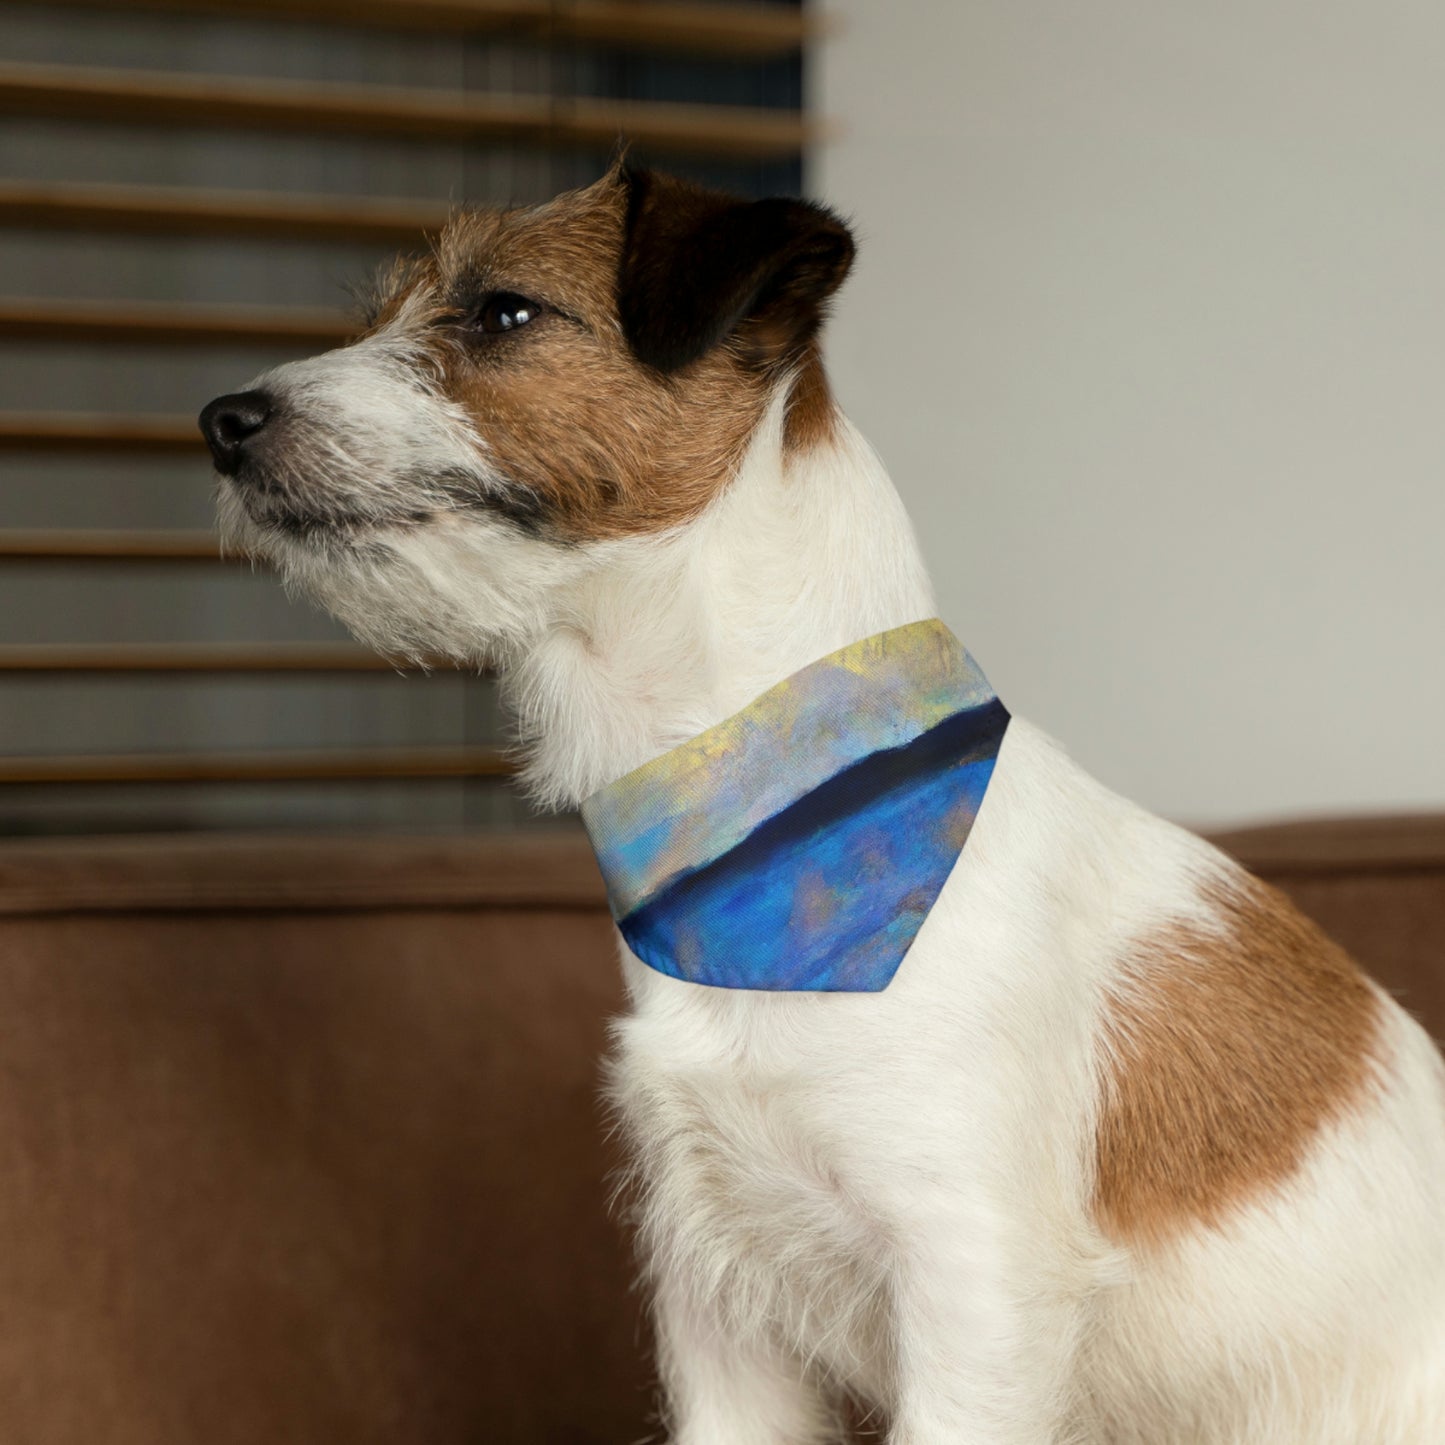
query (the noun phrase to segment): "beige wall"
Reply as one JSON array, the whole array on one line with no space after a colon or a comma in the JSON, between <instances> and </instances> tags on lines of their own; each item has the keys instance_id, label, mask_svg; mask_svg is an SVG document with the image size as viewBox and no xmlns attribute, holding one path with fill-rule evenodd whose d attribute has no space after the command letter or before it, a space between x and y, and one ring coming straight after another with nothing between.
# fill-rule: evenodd
<instances>
[{"instance_id":1,"label":"beige wall","mask_svg":"<svg viewBox=\"0 0 1445 1445\"><path fill-rule=\"evenodd\" d=\"M814 102L846 127L845 138L819 155L809 186L855 220L864 249L830 332L830 358L841 399L886 458L920 529L939 586L941 607L1014 709L1050 729L1100 778L1166 814L1200 823L1328 810L1445 807L1445 9L1433 4L1137 3L1048 0L830 0L843 28L814 69Z\"/></svg>"}]
</instances>

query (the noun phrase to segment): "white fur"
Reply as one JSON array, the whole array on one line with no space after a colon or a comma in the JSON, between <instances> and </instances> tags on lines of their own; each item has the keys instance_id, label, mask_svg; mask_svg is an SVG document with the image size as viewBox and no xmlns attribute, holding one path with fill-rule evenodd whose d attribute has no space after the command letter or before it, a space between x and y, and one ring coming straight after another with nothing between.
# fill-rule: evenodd
<instances>
[{"instance_id":1,"label":"white fur","mask_svg":"<svg viewBox=\"0 0 1445 1445\"><path fill-rule=\"evenodd\" d=\"M633 1007L617 1025L612 1093L636 1153L641 1225L674 1441L681 1445L798 1445L835 1439L835 1406L843 1390L879 1404L896 1445L1420 1445L1445 1438L1445 1124L1440 1061L1421 1031L1390 1003L1380 1097L1322 1135L1291 1185L1243 1208L1224 1231L1188 1231L1173 1249L1142 1255L1109 1243L1090 1215L1102 1006L1130 942L1169 920L1205 914L1202 887L1231 869L1209 846L1107 793L1026 722L1014 720L969 845L892 985L880 995L753 994L677 983L621 953ZM785 461L780 392L734 481L699 519L671 534L562 549L471 514L381 534L367 550L264 535L232 508L231 525L369 639L391 649L501 658L539 796L566 805L737 710L774 682L847 642L933 614L935 604L908 522L877 457L846 423L833 443Z\"/></svg>"}]
</instances>

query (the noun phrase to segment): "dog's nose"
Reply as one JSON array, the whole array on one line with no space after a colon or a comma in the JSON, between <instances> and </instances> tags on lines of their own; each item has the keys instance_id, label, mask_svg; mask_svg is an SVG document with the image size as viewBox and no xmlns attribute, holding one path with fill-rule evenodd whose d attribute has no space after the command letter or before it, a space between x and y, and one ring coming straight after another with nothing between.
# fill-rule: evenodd
<instances>
[{"instance_id":1,"label":"dog's nose","mask_svg":"<svg viewBox=\"0 0 1445 1445\"><path fill-rule=\"evenodd\" d=\"M272 398L261 390L223 395L209 403L200 413L199 424L218 470L225 475L232 475L240 468L246 443L264 428L272 413Z\"/></svg>"}]
</instances>

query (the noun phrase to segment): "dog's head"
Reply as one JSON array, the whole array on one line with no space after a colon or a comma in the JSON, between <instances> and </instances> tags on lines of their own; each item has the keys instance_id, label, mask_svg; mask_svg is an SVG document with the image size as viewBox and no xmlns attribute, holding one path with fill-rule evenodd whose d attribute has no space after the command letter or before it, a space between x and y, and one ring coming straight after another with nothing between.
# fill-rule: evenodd
<instances>
[{"instance_id":1,"label":"dog's head","mask_svg":"<svg viewBox=\"0 0 1445 1445\"><path fill-rule=\"evenodd\" d=\"M692 520L726 486L779 385L792 387L790 430L800 445L824 429L830 408L813 341L827 302L849 269L854 249L846 226L824 209L795 200L741 201L664 175L618 167L596 184L532 209L459 212L428 256L397 265L379 288L368 329L349 346L280 368L207 405L200 422L218 468L222 529L230 545L271 560L366 638L392 651L482 656L508 648L537 613L536 595L620 541L677 529Z\"/></svg>"}]
</instances>

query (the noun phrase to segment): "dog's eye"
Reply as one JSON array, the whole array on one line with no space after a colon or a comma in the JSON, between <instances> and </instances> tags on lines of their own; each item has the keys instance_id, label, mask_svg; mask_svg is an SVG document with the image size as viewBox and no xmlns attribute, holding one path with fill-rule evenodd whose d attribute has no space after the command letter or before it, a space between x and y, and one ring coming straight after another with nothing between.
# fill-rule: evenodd
<instances>
[{"instance_id":1,"label":"dog's eye","mask_svg":"<svg viewBox=\"0 0 1445 1445\"><path fill-rule=\"evenodd\" d=\"M540 304L520 294L508 292L498 292L489 296L475 315L474 322L477 329L487 334L498 334L514 330L536 319L542 309Z\"/></svg>"}]
</instances>

